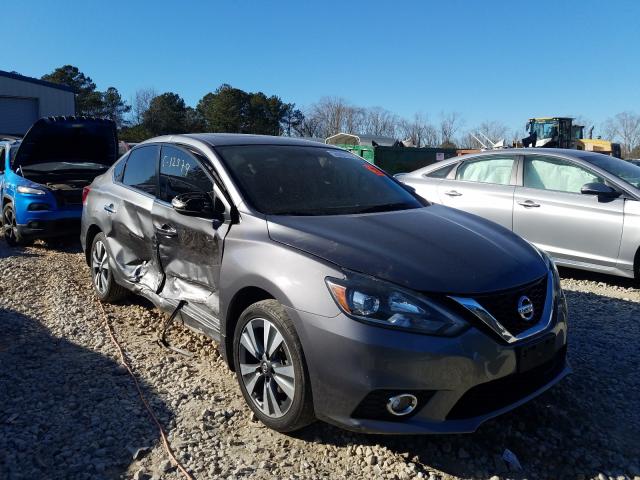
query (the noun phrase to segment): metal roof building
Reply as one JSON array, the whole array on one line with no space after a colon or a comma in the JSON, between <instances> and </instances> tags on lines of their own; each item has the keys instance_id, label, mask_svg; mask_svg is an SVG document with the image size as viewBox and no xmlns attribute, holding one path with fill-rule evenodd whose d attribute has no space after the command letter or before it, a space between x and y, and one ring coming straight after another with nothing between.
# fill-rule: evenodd
<instances>
[{"instance_id":1,"label":"metal roof building","mask_svg":"<svg viewBox=\"0 0 640 480\"><path fill-rule=\"evenodd\" d=\"M75 115L75 93L72 88L21 75L0 70L0 134L11 135L23 135L35 121L41 117L59 115Z\"/></svg>"}]
</instances>

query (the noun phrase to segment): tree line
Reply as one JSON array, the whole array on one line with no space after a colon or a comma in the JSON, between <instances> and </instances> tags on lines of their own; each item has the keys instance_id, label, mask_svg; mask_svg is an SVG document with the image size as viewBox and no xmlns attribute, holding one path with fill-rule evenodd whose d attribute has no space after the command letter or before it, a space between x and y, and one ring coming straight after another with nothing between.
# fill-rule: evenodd
<instances>
[{"instance_id":1,"label":"tree line","mask_svg":"<svg viewBox=\"0 0 640 480\"><path fill-rule=\"evenodd\" d=\"M154 136L172 133L218 132L297 136L323 139L340 132L355 133L395 138L417 147L434 146L457 148L480 148L488 137L493 143L503 139L507 145L526 136L523 129L511 129L501 121L487 121L467 129L462 115L456 112L441 112L432 119L423 113L417 113L409 118L403 118L382 107L363 107L355 105L342 98L324 97L315 103L300 109L293 103L284 102L278 95L268 95L262 92L249 92L224 84L204 95L194 107L188 106L180 95L174 92L159 93L151 88L138 90L130 102L124 100L115 86L100 92L91 78L72 65L65 65L42 77L42 79L74 88L77 93L77 114L106 117L117 123L122 141L137 142ZM603 137L621 143L624 156L628 158L640 158L640 115L633 112L622 112L605 120L600 129ZM588 126L593 123L578 115L576 122Z\"/></svg>"}]
</instances>

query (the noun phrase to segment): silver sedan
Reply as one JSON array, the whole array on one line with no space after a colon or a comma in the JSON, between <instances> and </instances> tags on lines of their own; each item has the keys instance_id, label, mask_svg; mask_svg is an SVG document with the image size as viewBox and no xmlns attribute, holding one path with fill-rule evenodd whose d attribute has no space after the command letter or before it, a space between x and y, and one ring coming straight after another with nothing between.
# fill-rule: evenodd
<instances>
[{"instance_id":1,"label":"silver sedan","mask_svg":"<svg viewBox=\"0 0 640 480\"><path fill-rule=\"evenodd\" d=\"M640 166L608 156L592 152L557 149L504 149L449 159L409 173L395 175L399 180L415 189L417 193L428 200L479 215L495 222L515 232L550 254L559 265L640 279Z\"/></svg>"}]
</instances>

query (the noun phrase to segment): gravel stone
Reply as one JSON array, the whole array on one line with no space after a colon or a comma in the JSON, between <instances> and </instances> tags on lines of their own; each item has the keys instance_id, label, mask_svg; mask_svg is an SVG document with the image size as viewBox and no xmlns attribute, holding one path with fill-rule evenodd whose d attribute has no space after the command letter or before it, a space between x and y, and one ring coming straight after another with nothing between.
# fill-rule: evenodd
<instances>
[{"instance_id":1,"label":"gravel stone","mask_svg":"<svg viewBox=\"0 0 640 480\"><path fill-rule=\"evenodd\" d=\"M630 281L570 270L560 270L570 309L569 360L575 373L532 402L482 425L476 433L467 435L401 436L370 436L347 432L319 422L290 437L265 429L246 406L234 376L225 365L214 342L176 323L166 334L170 344L193 353L191 358L161 348L154 341L164 317L146 301L132 295L119 304L104 307L145 395L165 429L174 453L196 479L230 478L323 480L336 478L363 479L367 478L451 480L478 478L494 480L514 477L500 457L505 448L517 453L523 468L516 478L639 479L640 384L638 340L640 336L640 292ZM157 431L143 407L128 372L122 366L105 327L91 287L85 259L77 244L51 250L39 242L28 248L10 248L0 240L0 479L148 479L177 480L183 477L169 461Z\"/></svg>"}]
</instances>

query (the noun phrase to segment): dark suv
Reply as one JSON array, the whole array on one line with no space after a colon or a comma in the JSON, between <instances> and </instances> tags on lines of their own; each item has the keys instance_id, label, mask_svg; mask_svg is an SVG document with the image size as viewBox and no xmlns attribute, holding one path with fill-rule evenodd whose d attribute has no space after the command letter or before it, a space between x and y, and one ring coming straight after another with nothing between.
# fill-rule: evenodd
<instances>
[{"instance_id":1,"label":"dark suv","mask_svg":"<svg viewBox=\"0 0 640 480\"><path fill-rule=\"evenodd\" d=\"M282 431L295 430L318 418L347 428L366 432L409 433L470 432L484 421L533 398L566 375L567 311L556 268L546 255L506 229L476 216L427 202L370 163L337 147L288 138L218 134L163 136L137 145L86 190L81 237L97 295L103 301L115 301L131 290L219 342L222 354L236 374L247 404L267 426Z\"/></svg>"}]
</instances>

